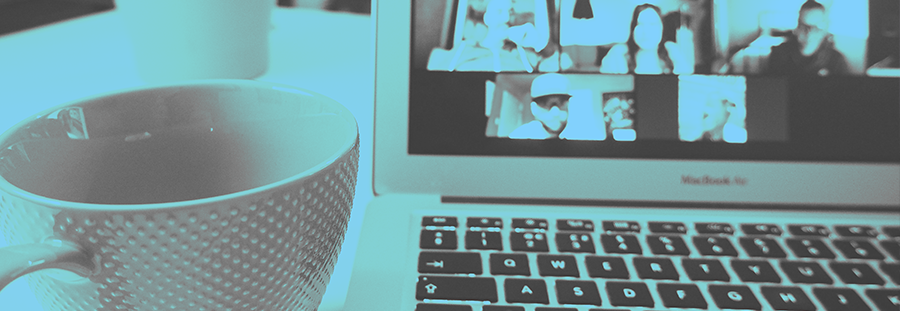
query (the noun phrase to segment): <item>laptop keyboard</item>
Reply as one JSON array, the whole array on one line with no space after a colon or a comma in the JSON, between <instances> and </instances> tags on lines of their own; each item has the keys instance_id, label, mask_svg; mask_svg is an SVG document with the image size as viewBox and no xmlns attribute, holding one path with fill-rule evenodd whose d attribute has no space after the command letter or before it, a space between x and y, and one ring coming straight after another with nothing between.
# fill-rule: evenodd
<instances>
[{"instance_id":1,"label":"laptop keyboard","mask_svg":"<svg viewBox=\"0 0 900 311\"><path fill-rule=\"evenodd\" d=\"M900 226L890 226L797 224L645 222L622 220L599 221L570 219L426 216L422 218L419 240L418 273L415 294L418 311L587 311L684 309L689 310L866 310L899 311L900 304Z\"/></svg>"}]
</instances>

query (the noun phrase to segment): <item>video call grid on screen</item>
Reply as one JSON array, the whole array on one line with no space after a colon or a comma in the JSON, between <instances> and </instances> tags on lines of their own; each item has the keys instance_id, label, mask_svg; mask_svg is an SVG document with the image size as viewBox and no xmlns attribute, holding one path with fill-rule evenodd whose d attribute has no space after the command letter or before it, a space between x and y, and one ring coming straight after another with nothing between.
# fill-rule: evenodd
<instances>
[{"instance_id":1,"label":"video call grid on screen","mask_svg":"<svg viewBox=\"0 0 900 311\"><path fill-rule=\"evenodd\" d=\"M740 1L696 0L638 1L614 0L471 0L426 1L413 1L410 128L409 153L438 154L727 159L898 162L898 79L897 18L895 1L821 0Z\"/></svg>"}]
</instances>

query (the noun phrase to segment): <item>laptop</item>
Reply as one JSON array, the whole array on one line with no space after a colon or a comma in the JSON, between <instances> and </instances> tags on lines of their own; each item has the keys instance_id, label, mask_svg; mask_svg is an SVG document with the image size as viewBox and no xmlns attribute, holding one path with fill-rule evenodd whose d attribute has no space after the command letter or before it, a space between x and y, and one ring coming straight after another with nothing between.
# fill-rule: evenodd
<instances>
[{"instance_id":1,"label":"laptop","mask_svg":"<svg viewBox=\"0 0 900 311\"><path fill-rule=\"evenodd\" d=\"M878 28L897 20L895 1L771 1L394 0L374 1L376 76L373 199L365 210L345 310L470 311L747 310L899 310L900 304L900 79L897 74L897 40ZM812 50L816 59L797 57Z\"/></svg>"}]
</instances>

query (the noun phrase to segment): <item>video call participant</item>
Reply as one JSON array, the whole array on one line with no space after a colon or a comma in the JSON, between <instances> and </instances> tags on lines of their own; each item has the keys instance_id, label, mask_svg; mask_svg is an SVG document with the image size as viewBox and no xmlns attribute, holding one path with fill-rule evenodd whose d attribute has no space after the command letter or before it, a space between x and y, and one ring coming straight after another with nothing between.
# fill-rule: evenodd
<instances>
[{"instance_id":1,"label":"video call participant","mask_svg":"<svg viewBox=\"0 0 900 311\"><path fill-rule=\"evenodd\" d=\"M607 139L611 137L616 140L621 139L616 137L616 130L630 130L633 134L634 124L634 117L633 119L634 109L632 106L632 100L618 97L612 97L604 104L603 111L603 117L606 128Z\"/></svg>"},{"instance_id":2,"label":"video call participant","mask_svg":"<svg viewBox=\"0 0 900 311\"><path fill-rule=\"evenodd\" d=\"M772 48L772 52L769 59L769 72L776 74L815 74L821 76L846 74L848 70L848 64L843 54L834 48L833 35L827 32L828 19L825 8L821 3L810 0L802 5L799 12L798 25L786 42Z\"/></svg>"},{"instance_id":3,"label":"video call participant","mask_svg":"<svg viewBox=\"0 0 900 311\"><path fill-rule=\"evenodd\" d=\"M451 62L451 70L472 71L526 71L530 72L541 65L543 59L556 51L549 41L551 37L547 12L542 11L539 15L537 11L548 9L540 5L542 1L535 2L533 7L517 5L511 0L476 0L468 2L466 21L463 30L463 47L456 49L456 54Z\"/></svg>"},{"instance_id":4,"label":"video call participant","mask_svg":"<svg viewBox=\"0 0 900 311\"><path fill-rule=\"evenodd\" d=\"M632 15L629 38L626 43L613 46L601 62L600 72L607 73L669 74L673 72L674 65L668 49L662 38L663 32L662 12L657 6L650 4L642 4L635 8ZM674 43L669 45L674 47Z\"/></svg>"},{"instance_id":5,"label":"video call participant","mask_svg":"<svg viewBox=\"0 0 900 311\"><path fill-rule=\"evenodd\" d=\"M709 141L718 142L722 141L735 143L738 142L746 142L747 133L745 129L728 122L736 105L717 93L711 93L705 106L702 122L703 133L699 140L704 141Z\"/></svg>"},{"instance_id":6,"label":"video call participant","mask_svg":"<svg viewBox=\"0 0 900 311\"><path fill-rule=\"evenodd\" d=\"M531 96L532 100L530 104L531 112L535 119L518 127L509 134L509 138L520 139L552 139L557 138L564 139L566 135L564 131L567 125L568 117L568 104L571 97L569 93L569 80L564 76L553 72L536 77L531 83Z\"/></svg>"}]
</instances>

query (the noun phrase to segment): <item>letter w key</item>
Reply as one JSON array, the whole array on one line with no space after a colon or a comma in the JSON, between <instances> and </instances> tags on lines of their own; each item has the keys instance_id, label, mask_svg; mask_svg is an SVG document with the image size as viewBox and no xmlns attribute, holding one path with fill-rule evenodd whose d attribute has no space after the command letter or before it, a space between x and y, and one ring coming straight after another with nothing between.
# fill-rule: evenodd
<instances>
[{"instance_id":1,"label":"letter w key","mask_svg":"<svg viewBox=\"0 0 900 311\"><path fill-rule=\"evenodd\" d=\"M578 277L579 273L575 257L566 255L538 255L537 260L539 272L541 276L567 276Z\"/></svg>"}]
</instances>

